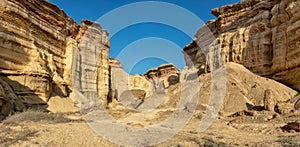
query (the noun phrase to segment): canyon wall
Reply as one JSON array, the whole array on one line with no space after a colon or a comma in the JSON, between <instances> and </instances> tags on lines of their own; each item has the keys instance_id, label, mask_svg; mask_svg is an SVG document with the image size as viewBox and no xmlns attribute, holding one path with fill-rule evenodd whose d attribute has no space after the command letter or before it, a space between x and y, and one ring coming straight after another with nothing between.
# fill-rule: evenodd
<instances>
[{"instance_id":1,"label":"canyon wall","mask_svg":"<svg viewBox=\"0 0 300 147\"><path fill-rule=\"evenodd\" d=\"M144 76L138 75L130 75L126 72L124 70L122 65L118 60L114 58L110 58L109 61L110 77L110 81L109 86L110 87L109 94L110 92L109 99L111 100L116 99L120 101L125 97L121 97L122 94L127 94L125 93L133 94L137 91L144 93L144 98L152 95L152 86L151 81L147 80Z\"/></svg>"},{"instance_id":2,"label":"canyon wall","mask_svg":"<svg viewBox=\"0 0 300 147\"><path fill-rule=\"evenodd\" d=\"M124 98L126 99L126 97L122 97L122 95L127 95L131 93L131 94L135 95L135 93L145 93L145 98L149 97L156 93L161 91L161 92L168 88L169 86L174 85L180 82L180 71L172 64L163 64L156 68L153 68L147 71L143 76L138 74L134 75L130 75L126 72L124 70L122 65L117 59L111 58L109 59L110 73L110 94L109 99L116 99L120 101Z\"/></svg>"},{"instance_id":3,"label":"canyon wall","mask_svg":"<svg viewBox=\"0 0 300 147\"><path fill-rule=\"evenodd\" d=\"M39 106L46 106L49 99L53 96L68 97L72 91L75 83L83 93L97 93L103 100L107 99L108 91L108 58L109 46L108 33L102 29L100 25L84 20L81 26L65 14L62 10L46 1L42 0L0 0L0 79L1 103L0 107L2 108L6 105L11 105L12 109L23 106L25 108ZM17 99L19 105L11 103L12 99ZM74 74L77 79L73 80ZM71 70L76 66L76 70Z\"/></svg>"},{"instance_id":4,"label":"canyon wall","mask_svg":"<svg viewBox=\"0 0 300 147\"><path fill-rule=\"evenodd\" d=\"M73 86L78 90L88 99L100 98L106 105L109 91L109 57L108 57L110 46L108 38L108 33L102 29L100 25L83 19L80 31L76 37L77 43L78 41L77 47L73 49L77 51L73 56L74 64L71 70L69 71L73 71L73 81L74 79Z\"/></svg>"},{"instance_id":5,"label":"canyon wall","mask_svg":"<svg viewBox=\"0 0 300 147\"><path fill-rule=\"evenodd\" d=\"M214 52L220 55L222 61L227 62L235 62L243 65L251 71L259 75L269 77L288 85L295 89L300 90L300 80L299 67L300 61L299 56L300 48L300 2L296 0L245 0L235 4L229 5L218 8L212 10L212 14L216 16L217 20L208 21L206 26L200 28L196 35L195 35L197 39L183 49L186 61L188 66L193 66L205 68L205 71L208 72L212 66L218 67L220 65L216 65L220 59L211 59L214 58L219 58L214 54L210 55L209 52Z\"/></svg>"}]
</instances>

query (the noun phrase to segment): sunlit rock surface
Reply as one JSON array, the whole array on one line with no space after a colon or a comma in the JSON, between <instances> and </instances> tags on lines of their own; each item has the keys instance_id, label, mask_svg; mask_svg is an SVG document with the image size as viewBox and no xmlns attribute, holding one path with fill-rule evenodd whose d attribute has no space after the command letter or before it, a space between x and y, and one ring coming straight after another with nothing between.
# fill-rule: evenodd
<instances>
[{"instance_id":1,"label":"sunlit rock surface","mask_svg":"<svg viewBox=\"0 0 300 147\"><path fill-rule=\"evenodd\" d=\"M259 75L270 77L278 81L288 85L300 91L299 78L299 66L300 62L299 57L300 48L299 50L300 14L300 2L296 0L246 0L235 4L213 9L212 12L218 19L210 21L196 33L196 39L189 45L184 48L185 58L187 62L187 66L194 66L206 68L206 72L211 70L212 66L216 67L220 66L209 62L221 60L227 62L235 62L243 65L251 71ZM220 56L214 56L214 53L221 55L221 59L210 60Z\"/></svg>"}]
</instances>

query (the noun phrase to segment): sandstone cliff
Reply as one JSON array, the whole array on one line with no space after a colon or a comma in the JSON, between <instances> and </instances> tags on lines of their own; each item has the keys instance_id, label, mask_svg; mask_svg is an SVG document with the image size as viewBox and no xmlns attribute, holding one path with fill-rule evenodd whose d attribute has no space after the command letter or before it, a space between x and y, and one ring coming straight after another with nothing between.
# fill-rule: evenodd
<instances>
[{"instance_id":1,"label":"sandstone cliff","mask_svg":"<svg viewBox=\"0 0 300 147\"><path fill-rule=\"evenodd\" d=\"M215 64L213 60L218 61L218 59L211 59L219 57L209 55L209 52L217 52L225 62L235 62L243 65L258 75L270 77L274 79L290 86L300 91L299 79L300 75L298 71L300 62L299 57L299 50L300 10L300 2L296 0L246 0L232 5L224 6L220 8L213 9L212 12L218 19L210 21L196 33L196 39L189 45L184 48L185 57L188 66L196 65L199 69L201 67L208 71L210 70L211 66Z\"/></svg>"},{"instance_id":2,"label":"sandstone cliff","mask_svg":"<svg viewBox=\"0 0 300 147\"><path fill-rule=\"evenodd\" d=\"M24 108L44 105L46 107L49 99L53 96L68 97L72 91L74 84L79 85L81 92L96 92L101 98L106 99L108 94L108 56L109 48L108 33L101 28L101 26L88 21L83 21L81 26L77 24L74 20L67 16L64 12L54 5L42 0L20 0L1 0L0 5L0 69L2 94L0 99L4 101L0 106L11 105L13 99L22 104L12 106L12 110L24 104ZM86 85L81 85L72 80L74 76L80 71L76 81ZM72 70L76 66L76 71Z\"/></svg>"},{"instance_id":3,"label":"sandstone cliff","mask_svg":"<svg viewBox=\"0 0 300 147\"><path fill-rule=\"evenodd\" d=\"M141 93L145 93L144 97L142 98L148 97L153 94L152 93L152 89L151 82L144 77L145 76L137 75L130 75L126 72L123 70L123 66L122 65L118 60L114 58L110 58L109 60L110 72L110 92L109 99L113 100L114 99L121 100L122 98L126 99L127 98L123 95L127 93L132 94L137 93L132 91L144 91Z\"/></svg>"},{"instance_id":4,"label":"sandstone cliff","mask_svg":"<svg viewBox=\"0 0 300 147\"><path fill-rule=\"evenodd\" d=\"M169 91L174 91L175 89L179 91L178 85L169 89L171 85L175 85L180 82L180 71L172 64L163 64L156 68L152 68L145 73L144 76L136 74L137 75L130 75L122 69L122 64L116 59L110 58L109 62L110 68L110 81L109 86L110 84L109 99L112 103L114 99L120 102L124 105L130 106L131 105L135 105L141 102L142 104L144 101L144 99L150 99L153 101L163 98L162 94ZM175 104L176 102L175 98L171 97L166 97L165 103L169 102L170 103ZM181 93L176 91L174 95Z\"/></svg>"},{"instance_id":5,"label":"sandstone cliff","mask_svg":"<svg viewBox=\"0 0 300 147\"><path fill-rule=\"evenodd\" d=\"M160 87L164 89L169 87L170 85L174 85L180 82L180 71L172 64L163 64L156 68L153 68L147 71L144 75L148 80L152 81L153 85L154 85L154 89L156 89Z\"/></svg>"},{"instance_id":6,"label":"sandstone cliff","mask_svg":"<svg viewBox=\"0 0 300 147\"><path fill-rule=\"evenodd\" d=\"M108 58L110 44L107 32L98 24L85 20L79 25L57 7L45 1L31 0L26 1L4 0L0 2L0 25L0 61L0 98L1 114L6 115L14 110L19 111L31 107L47 107L49 99L55 97L50 104L55 103L63 97L70 98L74 96L72 92L76 89L88 98L100 98L105 106L115 99L120 100L122 94L134 93L144 98L149 97L155 93L168 90L168 88L179 89L179 87L174 86L182 80L188 80L194 76L180 78L180 72L173 64L167 64L151 69L142 76L138 75L130 76L122 69L122 64L117 60ZM197 74L201 74L220 67L223 63L218 61L235 62L243 65L255 73L264 76L271 77L296 89L300 89L298 85L299 81L297 49L298 33L298 16L299 2L294 0L281 1L259 0L248 0L235 4L215 9L211 12L219 18L214 21L209 21L205 27L200 28L196 35L197 39L184 48L185 57L188 67L193 66L198 70ZM261 106L261 101L257 104Z\"/></svg>"}]
</instances>

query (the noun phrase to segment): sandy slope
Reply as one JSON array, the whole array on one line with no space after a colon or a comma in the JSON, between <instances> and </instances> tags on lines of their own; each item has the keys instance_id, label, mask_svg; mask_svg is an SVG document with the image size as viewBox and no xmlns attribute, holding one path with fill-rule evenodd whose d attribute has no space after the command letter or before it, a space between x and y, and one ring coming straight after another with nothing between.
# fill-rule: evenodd
<instances>
[{"instance_id":1,"label":"sandy slope","mask_svg":"<svg viewBox=\"0 0 300 147\"><path fill-rule=\"evenodd\" d=\"M156 146L191 146L206 145L245 146L249 145L253 146L274 145L300 145L300 133L287 133L282 131L280 127L284 126L287 122L299 120L300 113L284 115L274 119L271 119L273 114L268 112L263 111L251 116L244 115L235 117L227 117L215 120L214 124L207 130L203 132L199 132L199 126L201 114L196 115L188 124L185 128L172 138ZM23 122L15 124L1 124L1 145L24 146L119 146L109 142L96 134L84 121L80 121L60 123L54 123L50 121L42 121L34 122Z\"/></svg>"},{"instance_id":2,"label":"sandy slope","mask_svg":"<svg viewBox=\"0 0 300 147\"><path fill-rule=\"evenodd\" d=\"M289 122L300 121L300 112L296 111L285 114L254 109L248 110L246 103L262 108L264 93L268 88L272 91L274 99L283 102L295 96L297 92L281 84L269 79L260 77L250 72L241 66L236 64L229 64L226 68L227 74L226 89L226 93L223 105L221 111L216 119L210 127L203 132L200 132L199 127L201 120L205 115L205 111L209 97L211 88L210 81L210 75L201 75L198 80L202 90L199 99L199 104L195 111L192 118L185 127L174 136L167 140L155 146L185 146L189 147L205 145L236 146L278 146L287 145L300 146L300 133L293 133L284 132L281 128ZM93 131L86 122L84 117L74 111L71 113L66 113L62 116L53 114L37 113L23 113L10 117L0 124L0 142L1 146L90 146L120 146L105 139ZM109 114L119 121L126 125L135 127L136 129L143 128L162 122L173 114L177 107L181 89L185 89L188 93L193 92L193 88L184 87L184 85L176 85L169 88L162 104L153 111L145 112L140 113L136 111L128 109L117 103L113 104L108 110ZM61 101L56 97L51 103L55 103L57 107L50 107L54 110L61 109L64 105L66 109L74 110L72 106L68 105L68 100ZM160 94L152 97L159 98ZM184 110L189 111L188 105ZM90 109L93 115L94 109ZM151 141L150 139L145 141Z\"/></svg>"}]
</instances>

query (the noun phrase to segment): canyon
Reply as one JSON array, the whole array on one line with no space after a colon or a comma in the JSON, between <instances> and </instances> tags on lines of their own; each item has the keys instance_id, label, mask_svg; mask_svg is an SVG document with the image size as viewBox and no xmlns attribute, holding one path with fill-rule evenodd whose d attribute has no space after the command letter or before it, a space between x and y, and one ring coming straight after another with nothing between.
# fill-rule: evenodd
<instances>
[{"instance_id":1,"label":"canyon","mask_svg":"<svg viewBox=\"0 0 300 147\"><path fill-rule=\"evenodd\" d=\"M117 98L125 91L131 89L140 89L146 91L146 97L150 96L151 88L149 80L150 76L129 76L122 68L121 63L114 59L109 59L109 53L110 43L108 39L108 32L102 29L100 25L87 20L83 20L81 25L77 24L73 19L67 16L64 12L54 5L44 1L38 1L34 0L28 1L14 1L6 0L1 2L1 60L0 72L1 74L1 91L2 95L1 100L2 107L9 107L2 115L9 115L9 109L19 111L31 108L46 108L51 97L56 96L69 99L75 103L73 88L77 89L87 97L99 97L106 106L113 98ZM161 73L166 68L162 67L157 71L152 72ZM120 90L118 96L115 91L116 89ZM169 84L166 80L165 84Z\"/></svg>"},{"instance_id":2,"label":"canyon","mask_svg":"<svg viewBox=\"0 0 300 147\"><path fill-rule=\"evenodd\" d=\"M143 75L130 75L123 69L123 65L117 59L109 57L110 47L109 33L99 24L84 19L79 25L62 10L56 6L44 0L0 0L0 120L4 120L3 128L15 130L14 124L5 126L13 114L23 114L20 112L31 110L45 111L51 113L66 113L67 117L77 118L76 121L92 121L80 115L94 111L98 106L98 102L117 120L135 128L143 128L161 122L179 109L193 116L184 130L170 140L157 146L165 146L178 145L191 146L204 145L199 142L233 145L247 145L240 142L249 144L260 145L265 142L270 144L280 137L289 138L289 134L284 134L283 130L299 132L298 126L300 105L299 55L300 49L300 2L296 0L244 0L238 3L213 9L212 13L218 19L209 21L197 31L195 35L196 39L182 49L187 66L181 70L171 63L161 65L155 68L150 69ZM205 132L191 131L198 128L199 121L209 115L212 111L216 113L215 123ZM79 138L75 134L83 130L73 128L73 121L61 124L72 137ZM249 140L236 140L231 138L232 132L244 134L250 133ZM99 145L99 139L102 145L115 146L101 137L95 137L90 145ZM36 131L35 125L48 125L41 122L23 122L21 127L28 125ZM86 140L75 140L74 144L62 143L66 145L89 144ZM153 105L157 107L156 111L137 113ZM182 106L181 99L195 99L195 106L187 102ZM224 97L223 101L210 102L215 97L220 96L223 90ZM60 134L55 125L50 123L49 128L53 132ZM23 141L4 145L33 145ZM50 143L33 136L31 137L44 145ZM291 144L297 144L298 135L291 137ZM90 136L96 135L90 132L80 132ZM267 142L263 139L264 133L268 133ZM286 145L283 139L276 145ZM214 133L212 141L206 137ZM220 103L220 110L216 107L216 103ZM46 136L52 135L44 129ZM219 129L223 135L215 134ZM57 140L54 144L61 145ZM195 86L190 87L194 81ZM60 137L54 137L59 141ZM87 126L77 126L87 128Z\"/></svg>"}]
</instances>

